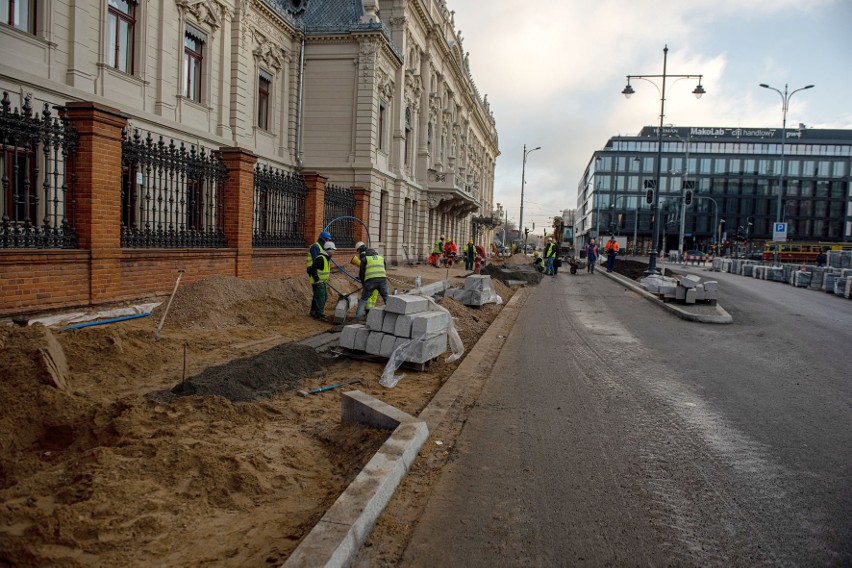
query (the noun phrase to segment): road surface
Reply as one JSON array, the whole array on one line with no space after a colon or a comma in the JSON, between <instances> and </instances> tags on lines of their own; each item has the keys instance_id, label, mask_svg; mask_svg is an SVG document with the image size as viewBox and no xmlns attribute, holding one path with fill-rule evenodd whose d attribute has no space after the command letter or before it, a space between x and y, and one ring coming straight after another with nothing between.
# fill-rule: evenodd
<instances>
[{"instance_id":1,"label":"road surface","mask_svg":"<svg viewBox=\"0 0 852 568\"><path fill-rule=\"evenodd\" d=\"M828 294L726 274L711 275L720 281L720 302L736 319L733 325L700 324L680 320L600 274L579 273L548 278L536 290L518 320L431 496L401 562L402 566L722 565L850 565L852 554L852 302Z\"/></svg>"}]
</instances>

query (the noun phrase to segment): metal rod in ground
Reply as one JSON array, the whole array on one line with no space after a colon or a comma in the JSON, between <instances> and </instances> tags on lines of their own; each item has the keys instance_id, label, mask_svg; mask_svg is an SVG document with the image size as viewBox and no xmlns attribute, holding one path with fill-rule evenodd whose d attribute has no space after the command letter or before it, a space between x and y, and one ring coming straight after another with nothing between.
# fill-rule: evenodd
<instances>
[{"instance_id":1,"label":"metal rod in ground","mask_svg":"<svg viewBox=\"0 0 852 568\"><path fill-rule=\"evenodd\" d=\"M315 394L335 389L340 387L362 382L358 379L354 379L356 380L352 380L340 383L319 388L306 391L300 391L297 393L301 396L305 397L311 394Z\"/></svg>"},{"instance_id":2,"label":"metal rod in ground","mask_svg":"<svg viewBox=\"0 0 852 568\"><path fill-rule=\"evenodd\" d=\"M166 317L176 292L185 269L178 269L178 276L176 280L175 286L167 304L160 322L156 330L155 335L155 339L158 341L160 338L160 332L164 323Z\"/></svg>"}]
</instances>

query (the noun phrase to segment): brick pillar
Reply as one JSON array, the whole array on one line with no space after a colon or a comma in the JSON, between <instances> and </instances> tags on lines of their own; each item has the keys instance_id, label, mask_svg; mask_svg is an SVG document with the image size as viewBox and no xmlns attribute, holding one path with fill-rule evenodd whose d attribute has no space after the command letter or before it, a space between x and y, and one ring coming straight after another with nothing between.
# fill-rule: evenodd
<instances>
[{"instance_id":1,"label":"brick pillar","mask_svg":"<svg viewBox=\"0 0 852 568\"><path fill-rule=\"evenodd\" d=\"M228 171L228 177L225 187L225 214L224 229L228 246L236 251L235 276L242 278L250 278L252 274L253 234L254 175L257 156L244 149L235 147L221 147L220 151Z\"/></svg>"},{"instance_id":2,"label":"brick pillar","mask_svg":"<svg viewBox=\"0 0 852 568\"><path fill-rule=\"evenodd\" d=\"M306 219L305 230L306 248L314 243L324 226L324 212L325 190L326 183L328 178L323 176L316 172L304 172L302 176L307 187L306 208Z\"/></svg>"},{"instance_id":3,"label":"brick pillar","mask_svg":"<svg viewBox=\"0 0 852 568\"><path fill-rule=\"evenodd\" d=\"M371 193L369 189L358 186L352 186L356 199L356 203L354 216L361 220L365 225L370 226L370 199ZM355 240L358 241L368 242L368 230L362 225L356 222L355 227Z\"/></svg>"},{"instance_id":4,"label":"brick pillar","mask_svg":"<svg viewBox=\"0 0 852 568\"><path fill-rule=\"evenodd\" d=\"M74 123L79 135L79 143L76 158L76 223L79 247L90 251L90 303L95 304L108 302L117 297L121 289L121 244L120 240L122 169L122 129L127 125L127 117L116 109L93 102L70 102L65 104L68 118Z\"/></svg>"}]
</instances>

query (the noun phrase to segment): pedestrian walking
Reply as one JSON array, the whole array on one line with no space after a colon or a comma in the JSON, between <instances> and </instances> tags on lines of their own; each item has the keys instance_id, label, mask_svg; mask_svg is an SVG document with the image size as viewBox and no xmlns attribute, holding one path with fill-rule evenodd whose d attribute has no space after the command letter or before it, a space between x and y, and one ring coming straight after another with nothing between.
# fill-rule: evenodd
<instances>
[{"instance_id":1,"label":"pedestrian walking","mask_svg":"<svg viewBox=\"0 0 852 568\"><path fill-rule=\"evenodd\" d=\"M599 256L598 248L594 238L591 238L588 246L587 247L587 272L594 274L595 265Z\"/></svg>"},{"instance_id":2,"label":"pedestrian walking","mask_svg":"<svg viewBox=\"0 0 852 568\"><path fill-rule=\"evenodd\" d=\"M359 242L355 244L360 256L359 278L362 284L362 293L356 311L356 319L362 319L366 313L366 306L372 293L377 290L386 305L388 294L387 272L386 265L384 258L377 253L374 249L367 248L363 242Z\"/></svg>"},{"instance_id":3,"label":"pedestrian walking","mask_svg":"<svg viewBox=\"0 0 852 568\"><path fill-rule=\"evenodd\" d=\"M307 270L312 288L312 300L310 316L319 320L326 321L325 313L325 307L327 299L327 284L330 274L330 261L332 253L336 250L335 244L330 241L326 241L322 249Z\"/></svg>"},{"instance_id":4,"label":"pedestrian walking","mask_svg":"<svg viewBox=\"0 0 852 568\"><path fill-rule=\"evenodd\" d=\"M816 263L817 267L824 267L826 263L827 258L824 250L820 250L820 251L816 258Z\"/></svg>"},{"instance_id":5,"label":"pedestrian walking","mask_svg":"<svg viewBox=\"0 0 852 568\"><path fill-rule=\"evenodd\" d=\"M619 245L615 238L613 234L610 239L605 246L605 251L607 255L607 272L612 272L613 270L616 257L619 251Z\"/></svg>"}]
</instances>

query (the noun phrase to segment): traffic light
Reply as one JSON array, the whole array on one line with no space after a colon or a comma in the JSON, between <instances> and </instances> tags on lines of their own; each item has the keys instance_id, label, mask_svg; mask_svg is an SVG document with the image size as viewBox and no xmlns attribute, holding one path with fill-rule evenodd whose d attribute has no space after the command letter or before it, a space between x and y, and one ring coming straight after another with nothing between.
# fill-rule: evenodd
<instances>
[{"instance_id":1,"label":"traffic light","mask_svg":"<svg viewBox=\"0 0 852 568\"><path fill-rule=\"evenodd\" d=\"M654 192L656 184L655 180L650 180L646 179L643 184L646 191L646 203L653 204L654 200Z\"/></svg>"},{"instance_id":2,"label":"traffic light","mask_svg":"<svg viewBox=\"0 0 852 568\"><path fill-rule=\"evenodd\" d=\"M687 206L691 205L693 197L693 193L691 190L687 190L685 193L684 201Z\"/></svg>"}]
</instances>

